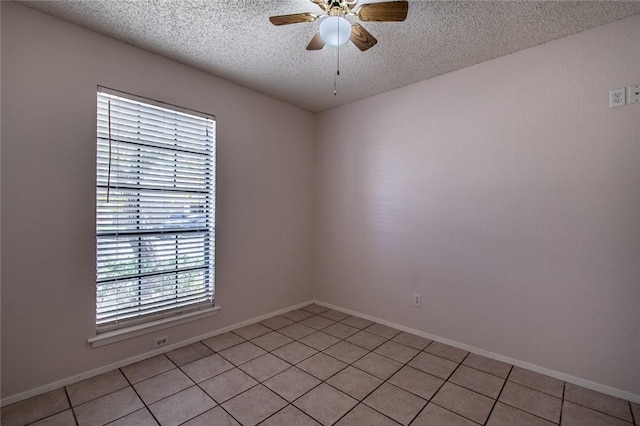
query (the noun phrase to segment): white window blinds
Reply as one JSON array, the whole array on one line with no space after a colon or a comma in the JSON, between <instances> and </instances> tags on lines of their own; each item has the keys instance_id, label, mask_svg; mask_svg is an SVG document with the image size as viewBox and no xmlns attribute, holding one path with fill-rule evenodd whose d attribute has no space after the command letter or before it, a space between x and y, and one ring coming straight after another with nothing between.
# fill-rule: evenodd
<instances>
[{"instance_id":1,"label":"white window blinds","mask_svg":"<svg viewBox=\"0 0 640 426\"><path fill-rule=\"evenodd\" d=\"M99 88L97 107L97 194L96 217L97 252L97 301L96 322L98 331L105 331L213 305L214 291L215 217L215 117Z\"/></svg>"}]
</instances>

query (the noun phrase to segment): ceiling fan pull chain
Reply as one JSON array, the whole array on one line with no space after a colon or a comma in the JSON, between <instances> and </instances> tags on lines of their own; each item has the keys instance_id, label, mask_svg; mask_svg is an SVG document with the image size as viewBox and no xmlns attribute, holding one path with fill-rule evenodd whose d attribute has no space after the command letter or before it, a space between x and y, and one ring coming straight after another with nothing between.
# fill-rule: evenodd
<instances>
[{"instance_id":1,"label":"ceiling fan pull chain","mask_svg":"<svg viewBox=\"0 0 640 426\"><path fill-rule=\"evenodd\" d=\"M340 45L338 45L337 50L337 74L339 77L340 73Z\"/></svg>"},{"instance_id":2,"label":"ceiling fan pull chain","mask_svg":"<svg viewBox=\"0 0 640 426\"><path fill-rule=\"evenodd\" d=\"M334 76L334 96L337 96L337 78L340 74L340 69L339 71L340 65L340 60L339 62L340 56L340 47L338 44L337 49L337 68L336 73Z\"/></svg>"}]
</instances>

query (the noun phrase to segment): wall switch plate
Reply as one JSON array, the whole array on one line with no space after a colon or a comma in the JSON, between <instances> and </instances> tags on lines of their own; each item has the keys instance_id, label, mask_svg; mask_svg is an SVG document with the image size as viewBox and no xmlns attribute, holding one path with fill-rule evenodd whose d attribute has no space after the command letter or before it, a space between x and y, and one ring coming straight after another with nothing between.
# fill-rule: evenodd
<instances>
[{"instance_id":1,"label":"wall switch plate","mask_svg":"<svg viewBox=\"0 0 640 426\"><path fill-rule=\"evenodd\" d=\"M615 89L610 91L610 108L618 107L620 106L624 106L626 103L625 98L626 92L625 88L618 88L620 89Z\"/></svg>"},{"instance_id":2,"label":"wall switch plate","mask_svg":"<svg viewBox=\"0 0 640 426\"><path fill-rule=\"evenodd\" d=\"M639 103L640 103L640 84L636 85L633 85L629 87L629 89L628 104Z\"/></svg>"}]
</instances>

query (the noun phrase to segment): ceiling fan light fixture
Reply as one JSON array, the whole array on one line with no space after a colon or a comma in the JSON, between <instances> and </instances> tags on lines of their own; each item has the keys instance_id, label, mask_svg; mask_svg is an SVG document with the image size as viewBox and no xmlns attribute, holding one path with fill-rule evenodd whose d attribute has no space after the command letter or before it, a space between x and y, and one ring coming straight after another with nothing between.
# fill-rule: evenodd
<instances>
[{"instance_id":1,"label":"ceiling fan light fixture","mask_svg":"<svg viewBox=\"0 0 640 426\"><path fill-rule=\"evenodd\" d=\"M339 16L329 16L321 22L319 27L320 35L325 43L326 45L335 47L340 46L347 42L351 34L351 23L346 18Z\"/></svg>"}]
</instances>

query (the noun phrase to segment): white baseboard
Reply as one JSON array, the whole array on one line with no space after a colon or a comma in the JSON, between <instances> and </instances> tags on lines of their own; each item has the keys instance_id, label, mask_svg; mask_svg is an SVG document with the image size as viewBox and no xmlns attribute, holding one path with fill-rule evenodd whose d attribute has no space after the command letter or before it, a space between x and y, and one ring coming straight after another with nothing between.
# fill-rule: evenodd
<instances>
[{"instance_id":1,"label":"white baseboard","mask_svg":"<svg viewBox=\"0 0 640 426\"><path fill-rule=\"evenodd\" d=\"M640 403L640 396L632 393L608 386L539 366L491 352L455 341L438 336L375 317L338 306L317 300L313 300L314 303L334 310L366 319L403 331L474 353L542 374L570 383L609 395L636 403Z\"/></svg>"},{"instance_id":2,"label":"white baseboard","mask_svg":"<svg viewBox=\"0 0 640 426\"><path fill-rule=\"evenodd\" d=\"M280 310L256 317L207 333L176 343L138 355L95 369L69 377L4 398L0 402L0 407L15 403L62 387L67 386L133 363L138 362L143 360L202 340L261 321L265 319L297 309L298 309L313 302L309 300Z\"/></svg>"}]
</instances>

